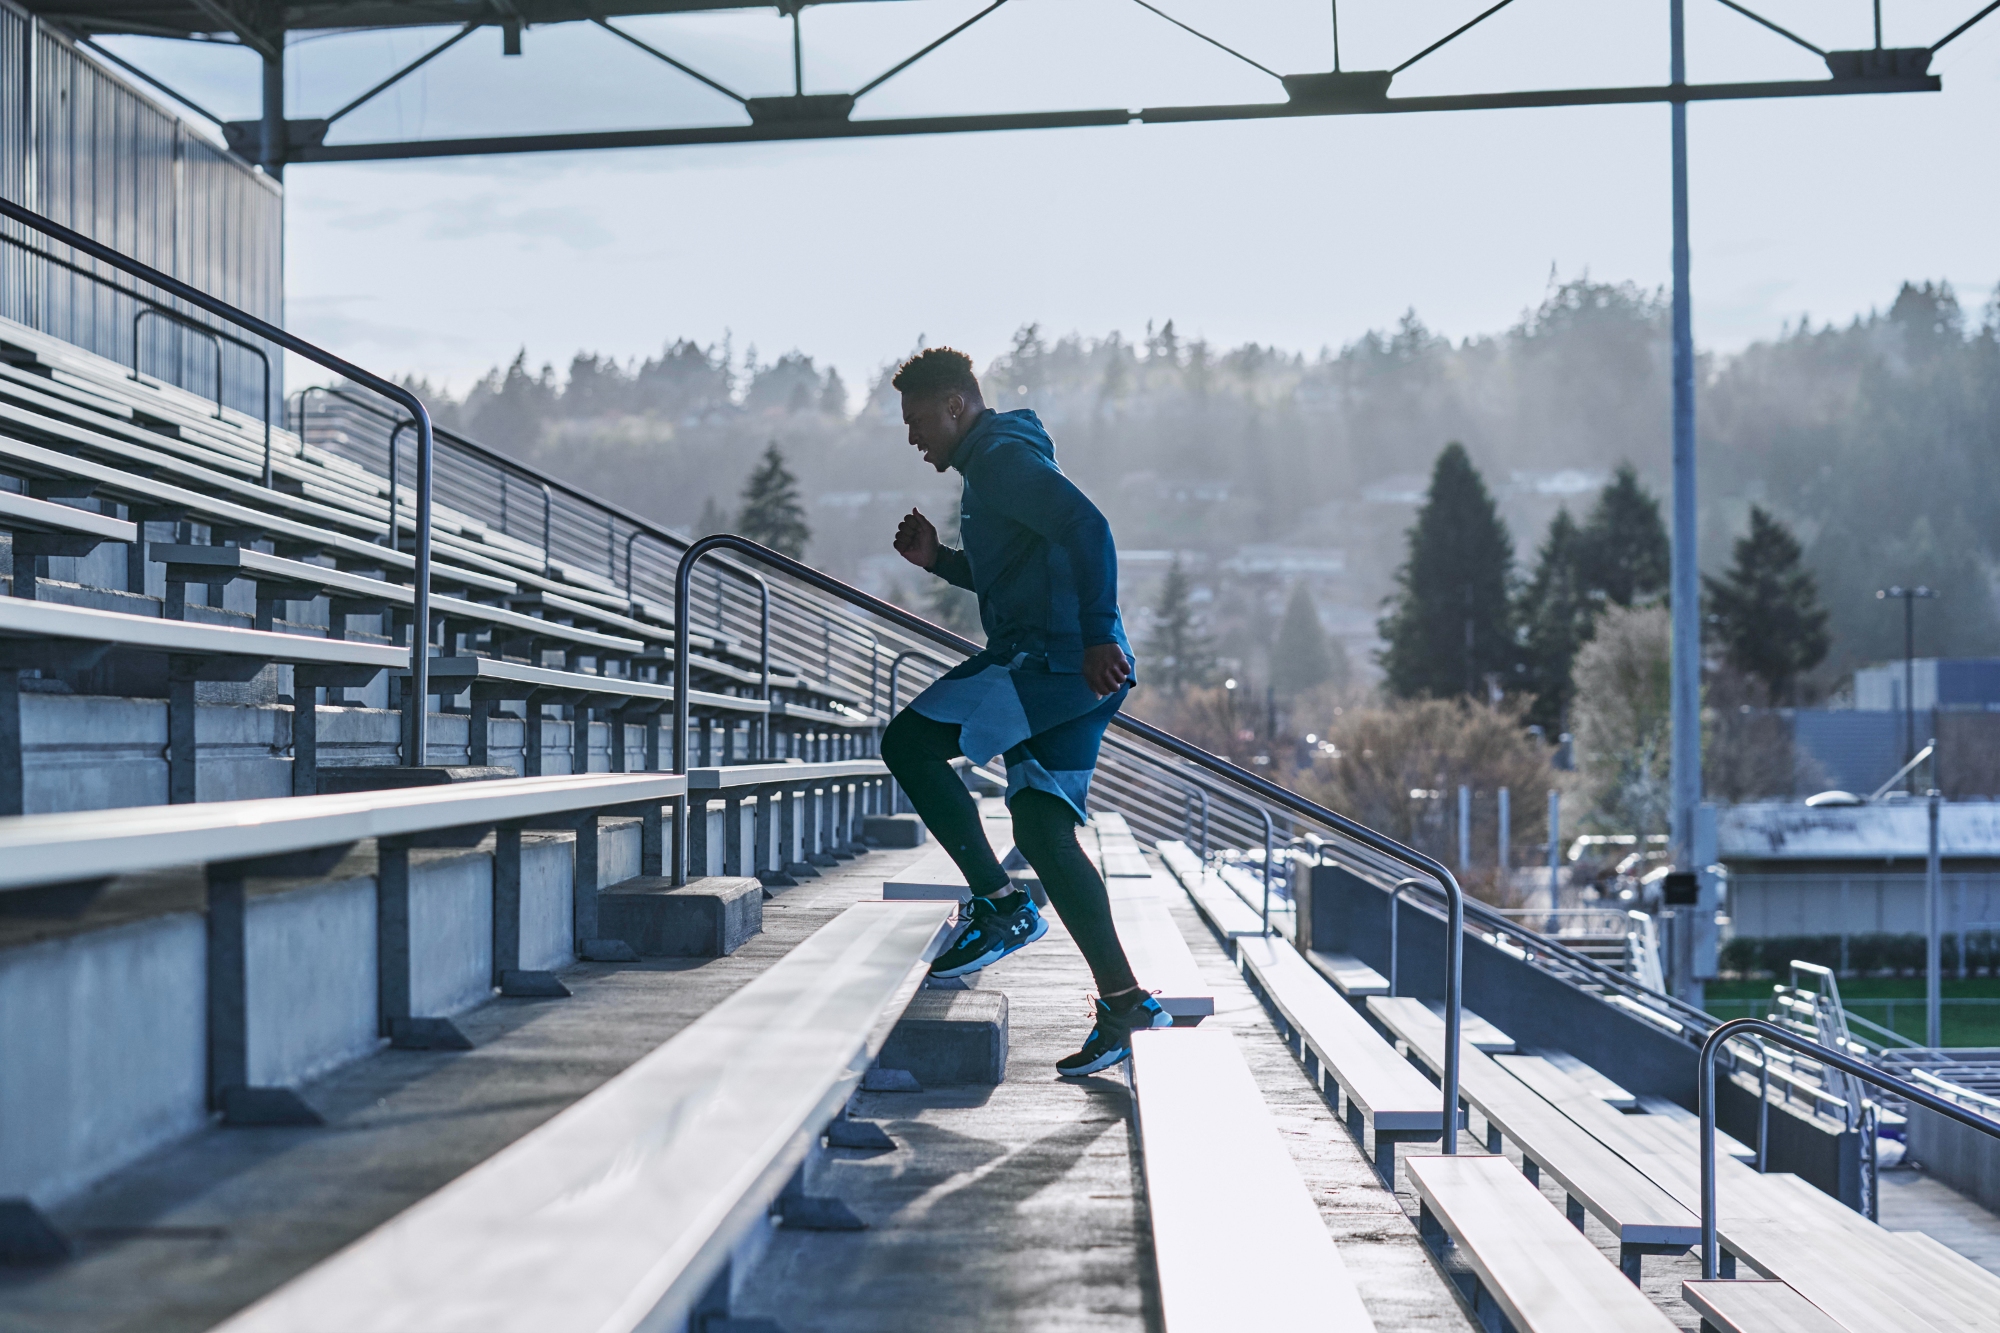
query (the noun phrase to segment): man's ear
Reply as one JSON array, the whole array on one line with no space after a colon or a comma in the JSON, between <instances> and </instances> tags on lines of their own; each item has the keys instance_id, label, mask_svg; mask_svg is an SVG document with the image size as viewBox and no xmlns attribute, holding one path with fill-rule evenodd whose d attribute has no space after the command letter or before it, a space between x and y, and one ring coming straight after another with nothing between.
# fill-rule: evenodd
<instances>
[{"instance_id":1,"label":"man's ear","mask_svg":"<svg viewBox=\"0 0 2000 1333\"><path fill-rule=\"evenodd\" d=\"M966 400L961 390L951 390L945 398L945 405L947 413L955 424L962 416L967 408Z\"/></svg>"}]
</instances>

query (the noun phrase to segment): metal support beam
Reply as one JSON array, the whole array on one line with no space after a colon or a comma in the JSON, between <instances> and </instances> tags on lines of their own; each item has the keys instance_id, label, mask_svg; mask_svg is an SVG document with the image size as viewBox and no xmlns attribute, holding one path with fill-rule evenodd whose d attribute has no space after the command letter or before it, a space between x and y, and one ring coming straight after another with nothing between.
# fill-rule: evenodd
<instances>
[{"instance_id":1,"label":"metal support beam","mask_svg":"<svg viewBox=\"0 0 2000 1333\"><path fill-rule=\"evenodd\" d=\"M282 179L283 169L288 153L288 130L284 114L284 77L283 54L281 49L276 55L267 55L263 62L262 103L258 165L273 179Z\"/></svg>"},{"instance_id":2,"label":"metal support beam","mask_svg":"<svg viewBox=\"0 0 2000 1333\"><path fill-rule=\"evenodd\" d=\"M1935 74L1910 77L1849 78L1760 83L1557 90L1364 100L1347 103L1277 103L1063 111L882 119L771 119L751 124L545 134L507 135L376 143L300 145L290 156L293 162L346 162L542 152L882 137L981 132L1334 116L1768 99L1941 91L1941 80Z\"/></svg>"}]
</instances>

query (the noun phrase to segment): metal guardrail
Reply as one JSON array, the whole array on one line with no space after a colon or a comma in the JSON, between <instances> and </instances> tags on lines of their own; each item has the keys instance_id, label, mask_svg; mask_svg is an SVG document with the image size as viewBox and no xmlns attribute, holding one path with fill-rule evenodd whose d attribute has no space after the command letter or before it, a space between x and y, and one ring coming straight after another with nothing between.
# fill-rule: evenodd
<instances>
[{"instance_id":1,"label":"metal guardrail","mask_svg":"<svg viewBox=\"0 0 2000 1333\"><path fill-rule=\"evenodd\" d=\"M1995 1137L2000 1137L2000 1122L1985 1118L1910 1081L1892 1076L1848 1054L1803 1037L1779 1025L1747 1017L1724 1023L1709 1033L1702 1046L1698 1066L1698 1088L1700 1121L1701 1215L1701 1256L1703 1280L1714 1280L1718 1277L1715 1064L1722 1047L1737 1037L1752 1037L1788 1048L1856 1079L1890 1091L1910 1102Z\"/></svg>"},{"instance_id":2,"label":"metal guardrail","mask_svg":"<svg viewBox=\"0 0 2000 1333\"><path fill-rule=\"evenodd\" d=\"M1446 1052L1442 1091L1444 1109L1443 1152L1455 1155L1462 1014L1462 971L1464 895L1454 876L1444 864L1151 724L1122 714L1113 717L1113 726L1148 741L1225 782L1333 830L1379 854L1430 877L1447 904ZM774 550L731 533L701 538L688 547L677 570L675 588L676 625L686 624L696 564L713 551L729 550L768 565L797 580L946 647L970 655L981 650L973 642ZM677 654L676 673L674 772L686 772L689 670L685 654ZM676 850L675 882L686 882L685 850ZM676 849L685 849L684 828L677 827ZM676 823L683 826L688 813L681 807L676 814Z\"/></svg>"},{"instance_id":3,"label":"metal guardrail","mask_svg":"<svg viewBox=\"0 0 2000 1333\"><path fill-rule=\"evenodd\" d=\"M415 704L404 709L405 764L422 765L426 759L429 658L433 430L430 415L423 401L406 387L371 372L205 292L5 198L0 198L0 216L28 227L73 250L83 252L156 288L297 354L402 405L417 423L418 443L417 484L417 535L413 591L410 696ZM118 288L141 302L150 298Z\"/></svg>"}]
</instances>

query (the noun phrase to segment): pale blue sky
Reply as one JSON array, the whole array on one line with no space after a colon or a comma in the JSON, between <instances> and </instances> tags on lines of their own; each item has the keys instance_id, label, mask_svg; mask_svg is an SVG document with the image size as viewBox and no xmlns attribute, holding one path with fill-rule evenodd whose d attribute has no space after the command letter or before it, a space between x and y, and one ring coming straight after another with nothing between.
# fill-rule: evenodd
<instances>
[{"instance_id":1,"label":"pale blue sky","mask_svg":"<svg viewBox=\"0 0 2000 1333\"><path fill-rule=\"evenodd\" d=\"M755 346L766 360L796 346L860 383L923 336L992 357L1021 323L1095 335L1171 318L1186 335L1314 350L1390 324L1408 307L1452 337L1500 329L1538 301L1552 271L1658 285L1668 279L1667 108L1649 106L1317 119L291 168L287 175L290 324L365 364L465 384L518 347L561 366L580 347L629 358L674 336ZM1902 278L1948 278L1976 310L2000 278L1995 124L2000 122L2000 15L1939 54L1944 94L1702 105L1690 109L1697 339L1726 352L1805 314L1824 322L1886 304ZM862 102L861 116L1276 99L1275 82L1124 0L1017 0ZM497 29L482 31L337 128L336 139L738 121L734 105L586 24L529 30L523 58L502 60ZM1666 81L1666 0L1522 0L1396 80L1396 94ZM807 91L852 88L981 7L975 0L818 7L805 14ZM630 29L748 94L790 91L790 26L767 12L631 21ZM1284 73L1331 66L1323 0L1160 0L1163 7ZM435 31L317 37L292 49L292 115L324 114L445 35ZM1690 0L1690 77L1697 82L1822 77L1819 60L1708 0ZM1343 15L1343 63L1348 69L1392 66L1485 6L1475 0L1350 0ZM122 38L117 48L225 115L255 115L255 70L240 50ZM1868 0L1765 0L1760 10L1831 48L1869 44ZM1889 45L1934 41L1978 7L1970 0L1886 0Z\"/></svg>"}]
</instances>

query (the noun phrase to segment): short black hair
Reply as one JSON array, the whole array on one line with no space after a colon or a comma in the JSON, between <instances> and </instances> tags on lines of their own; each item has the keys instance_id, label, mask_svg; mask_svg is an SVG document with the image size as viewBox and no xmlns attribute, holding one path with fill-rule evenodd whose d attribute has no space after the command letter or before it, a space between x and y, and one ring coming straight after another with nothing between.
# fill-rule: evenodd
<instances>
[{"instance_id":1,"label":"short black hair","mask_svg":"<svg viewBox=\"0 0 2000 1333\"><path fill-rule=\"evenodd\" d=\"M950 347L931 347L923 350L900 366L890 384L900 393L923 397L959 391L974 399L981 396L971 357Z\"/></svg>"}]
</instances>

